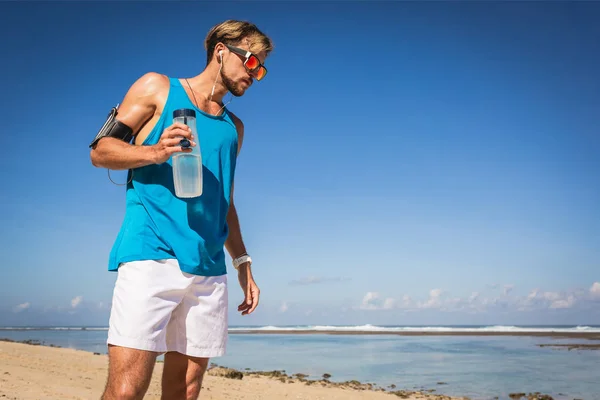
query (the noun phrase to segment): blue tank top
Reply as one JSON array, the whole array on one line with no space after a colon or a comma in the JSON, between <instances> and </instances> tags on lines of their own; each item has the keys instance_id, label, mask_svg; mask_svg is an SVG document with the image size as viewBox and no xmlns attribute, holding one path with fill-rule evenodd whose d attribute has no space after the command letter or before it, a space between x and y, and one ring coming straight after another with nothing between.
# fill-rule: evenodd
<instances>
[{"instance_id":1,"label":"blue tank top","mask_svg":"<svg viewBox=\"0 0 600 400\"><path fill-rule=\"evenodd\" d=\"M224 244L228 234L226 218L230 202L230 196L235 170L238 145L237 129L227 109L219 116L210 115L197 108L191 101L178 79L169 77L170 85L168 97L160 118L142 145L152 145L157 143L163 131L172 124L174 109L189 108L196 110L198 134L203 166L203 193L199 197L182 199L175 196L172 166L172 158L161 164L154 164L130 170L127 178L132 181L126 186L126 208L123 222L110 254L109 271L116 271L120 263L131 261L176 258L182 271L200 276L214 276L226 274Z\"/></svg>"}]
</instances>

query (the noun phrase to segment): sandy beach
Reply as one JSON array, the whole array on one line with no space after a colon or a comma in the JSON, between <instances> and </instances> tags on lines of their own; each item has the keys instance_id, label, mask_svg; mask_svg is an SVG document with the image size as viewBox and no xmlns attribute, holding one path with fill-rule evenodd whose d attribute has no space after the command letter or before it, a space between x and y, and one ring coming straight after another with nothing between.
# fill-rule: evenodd
<instances>
[{"instance_id":1,"label":"sandy beach","mask_svg":"<svg viewBox=\"0 0 600 400\"><path fill-rule=\"evenodd\" d=\"M108 359L106 355L70 349L12 342L0 341L0 398L13 400L68 399L99 399L106 380ZM241 372L213 366L208 372L203 383L200 399L222 400L287 399L367 400L418 399L443 400L460 399L430 392L403 391L402 388L394 388L384 392L375 388L369 389L368 385L355 382L342 385L319 381L307 381L290 371L288 376L275 373L266 374ZM162 370L162 362L157 362L150 387L145 399L160 399L160 378Z\"/></svg>"}]
</instances>

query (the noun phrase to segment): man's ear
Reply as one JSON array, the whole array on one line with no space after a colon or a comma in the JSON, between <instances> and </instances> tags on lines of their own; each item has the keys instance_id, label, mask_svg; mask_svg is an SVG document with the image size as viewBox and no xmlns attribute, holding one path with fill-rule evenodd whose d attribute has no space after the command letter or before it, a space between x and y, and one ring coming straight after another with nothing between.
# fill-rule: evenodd
<instances>
[{"instance_id":1,"label":"man's ear","mask_svg":"<svg viewBox=\"0 0 600 400\"><path fill-rule=\"evenodd\" d=\"M215 48L214 53L217 59L217 62L221 64L222 60L224 53L225 46L220 43L215 46Z\"/></svg>"}]
</instances>

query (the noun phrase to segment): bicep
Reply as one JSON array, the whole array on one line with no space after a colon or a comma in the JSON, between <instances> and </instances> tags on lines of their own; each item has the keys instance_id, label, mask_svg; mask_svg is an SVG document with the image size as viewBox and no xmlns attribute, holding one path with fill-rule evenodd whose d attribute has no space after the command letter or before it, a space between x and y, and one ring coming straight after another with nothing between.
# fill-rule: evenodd
<instances>
[{"instance_id":1,"label":"bicep","mask_svg":"<svg viewBox=\"0 0 600 400\"><path fill-rule=\"evenodd\" d=\"M131 85L118 109L117 119L131 128L135 135L147 121L154 115L156 108L156 98L161 89L164 84L164 76L156 73L146 73Z\"/></svg>"}]
</instances>

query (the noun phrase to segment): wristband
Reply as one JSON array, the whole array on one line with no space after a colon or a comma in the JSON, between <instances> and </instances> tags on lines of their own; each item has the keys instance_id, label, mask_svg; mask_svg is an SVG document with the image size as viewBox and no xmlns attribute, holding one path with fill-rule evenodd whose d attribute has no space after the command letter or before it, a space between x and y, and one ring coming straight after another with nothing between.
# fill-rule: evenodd
<instances>
[{"instance_id":1,"label":"wristband","mask_svg":"<svg viewBox=\"0 0 600 400\"><path fill-rule=\"evenodd\" d=\"M236 259L233 260L233 265L236 270L238 269L240 265L247 262L252 263L252 260L250 256L246 254L236 258Z\"/></svg>"}]
</instances>

